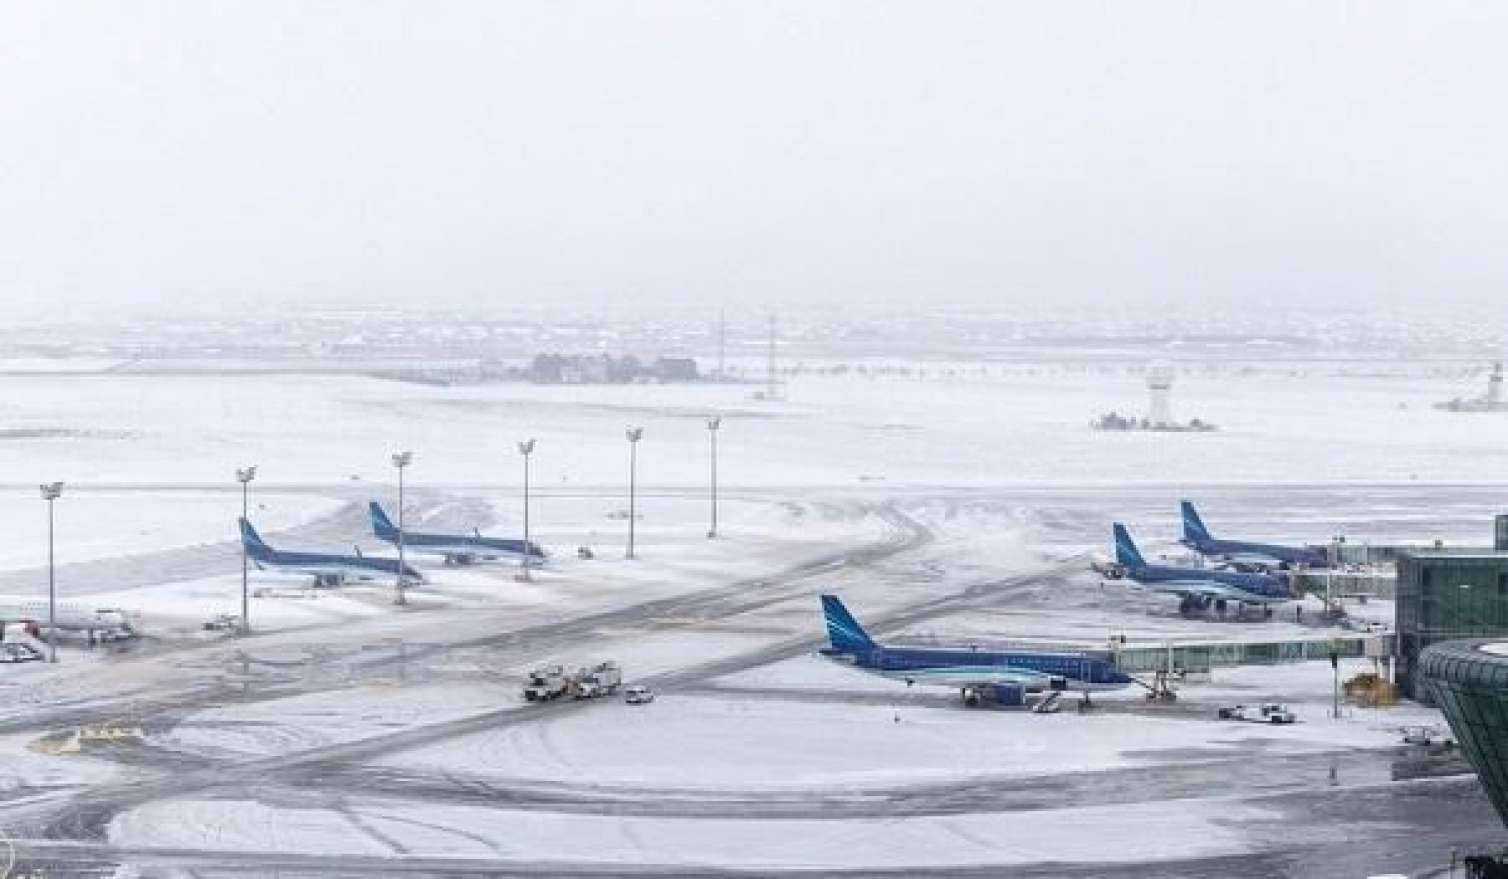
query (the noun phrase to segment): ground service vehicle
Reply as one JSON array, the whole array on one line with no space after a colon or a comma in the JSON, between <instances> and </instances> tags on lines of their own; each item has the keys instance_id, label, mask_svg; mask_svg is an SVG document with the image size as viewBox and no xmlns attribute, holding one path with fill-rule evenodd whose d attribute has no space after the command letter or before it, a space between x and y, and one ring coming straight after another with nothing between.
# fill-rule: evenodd
<instances>
[{"instance_id":1,"label":"ground service vehicle","mask_svg":"<svg viewBox=\"0 0 1508 879\"><path fill-rule=\"evenodd\" d=\"M0 663L15 663L40 660L43 654L37 649L26 644L15 642L2 642L0 646Z\"/></svg>"},{"instance_id":2,"label":"ground service vehicle","mask_svg":"<svg viewBox=\"0 0 1508 879\"><path fill-rule=\"evenodd\" d=\"M1285 706L1278 703L1265 703L1260 708L1261 719L1266 722L1274 724L1290 724L1296 722L1296 715Z\"/></svg>"},{"instance_id":3,"label":"ground service vehicle","mask_svg":"<svg viewBox=\"0 0 1508 879\"><path fill-rule=\"evenodd\" d=\"M557 664L534 669L528 672L523 694L526 701L532 702L553 700L565 694L569 683L562 667Z\"/></svg>"},{"instance_id":4,"label":"ground service vehicle","mask_svg":"<svg viewBox=\"0 0 1508 879\"><path fill-rule=\"evenodd\" d=\"M621 670L616 662L606 661L589 668L580 669L570 679L569 684L572 695L577 699L593 698L614 693L618 690L622 679Z\"/></svg>"}]
</instances>

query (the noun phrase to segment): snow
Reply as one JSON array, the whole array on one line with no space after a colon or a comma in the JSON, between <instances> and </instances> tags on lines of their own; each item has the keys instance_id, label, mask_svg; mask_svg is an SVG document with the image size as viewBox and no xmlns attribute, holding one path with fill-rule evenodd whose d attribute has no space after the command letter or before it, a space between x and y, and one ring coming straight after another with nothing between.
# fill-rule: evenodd
<instances>
[{"instance_id":1,"label":"snow","mask_svg":"<svg viewBox=\"0 0 1508 879\"><path fill-rule=\"evenodd\" d=\"M122 845L249 851L310 851L346 855L394 854L392 844L408 855L486 859L502 857L540 863L580 861L601 864L692 866L734 863L747 868L890 869L985 865L1008 866L1067 860L1091 863L1141 862L1243 852L1239 822L1269 817L1268 811L1237 803L1223 803L1217 814L1201 803L1163 802L1149 808L1089 807L1053 811L955 815L862 822L645 818L547 813L350 798L342 812L284 807L234 800L173 800L141 806L117 817L109 826L109 841Z\"/></svg>"},{"instance_id":2,"label":"snow","mask_svg":"<svg viewBox=\"0 0 1508 879\"><path fill-rule=\"evenodd\" d=\"M0 572L29 577L45 560L45 516L32 484L38 475L70 481L57 507L60 562L100 561L101 580L63 585L138 613L151 640L125 655L65 644L61 666L0 667L0 717L13 724L50 710L188 696L151 734L150 748L228 761L318 754L319 748L520 707L518 684L529 665L619 660L629 681L665 678L658 701L639 708L610 699L374 757L378 767L544 787L584 779L609 794L698 799L907 789L1175 764L1224 756L1374 752L1398 745L1397 726L1441 721L1417 704L1328 715L1332 674L1326 663L1216 671L1210 683L1186 683L1175 706L1144 705L1139 688L1101 696L1097 714L965 710L947 688L923 692L806 654L706 681L688 668L821 636L815 592L839 592L862 621L950 595L969 599L884 639L1044 639L1095 645L1123 633L1134 643L1323 636L1331 630L1282 615L1267 623L1182 620L1172 602L1083 572L1083 553L1104 548L1110 519L1127 519L1152 548L1176 533L1176 500L1190 492L1218 532L1262 538L1487 538L1492 497L1449 487L1508 480L1508 419L1468 419L1428 408L1453 386L1433 379L1365 380L1312 369L1179 376L1173 411L1221 424L1216 434L1096 434L1086 423L1103 410L1140 411L1146 391L1126 375L1043 365L1002 370L985 380L798 376L786 402L751 402L742 386L543 387L512 385L437 387L350 376L0 375L6 418L24 434L0 436L0 481L22 487L0 495ZM889 819L677 818L500 809L312 790L305 802L241 789L148 801L115 816L109 838L119 845L388 856L400 853L548 861L837 869L1144 861L1242 853L1253 843L1241 822L1293 817L1227 798ZM390 554L342 504L395 503L390 451L417 451L406 477L412 527L515 535L521 526L520 463L512 443L535 435L531 532L553 555L529 583L509 564L451 568L416 555L430 580L399 610L386 582L313 593L299 577L252 571L252 639L203 634L200 621L240 609L233 468L257 461L253 519L277 546ZM748 600L726 618L690 609L606 622L524 649L508 645L508 633L717 588ZM0 789L94 783L122 770L99 759L35 755L21 739L0 746ZM932 531L929 545L875 565L846 565L841 554L900 536L879 510L891 503ZM622 429L640 423L637 561L624 560L627 452ZM706 413L722 412L720 539L708 540ZM1216 704L1286 701L1302 722L1285 728L1215 721ZM110 582L116 557L148 574ZM366 660L413 648L413 665ZM175 551L212 544L213 554L180 558ZM821 562L793 582L773 575Z\"/></svg>"},{"instance_id":3,"label":"snow","mask_svg":"<svg viewBox=\"0 0 1508 879\"><path fill-rule=\"evenodd\" d=\"M119 764L82 754L59 756L49 755L33 748L39 741L34 736L0 736L0 801L41 789L81 786L109 781L123 775L123 769Z\"/></svg>"},{"instance_id":4,"label":"snow","mask_svg":"<svg viewBox=\"0 0 1508 879\"><path fill-rule=\"evenodd\" d=\"M520 701L515 686L471 680L464 683L395 687L354 686L342 690L336 698L327 693L303 694L287 698L228 705L195 713L174 726L170 732L153 740L153 745L219 756L229 753L260 756L288 753L345 742L422 723L439 722L491 710Z\"/></svg>"},{"instance_id":5,"label":"snow","mask_svg":"<svg viewBox=\"0 0 1508 879\"><path fill-rule=\"evenodd\" d=\"M534 462L539 487L622 484L626 477L625 424L645 426L639 457L641 485L685 487L705 484L708 452L704 415L721 411L720 468L726 486L1069 485L1092 483L1344 483L1424 480L1480 483L1508 479L1508 418L1472 417L1428 407L1459 388L1440 379L1367 380L1315 370L1182 376L1174 392L1174 411L1215 421L1222 429L1212 434L1097 433L1087 427L1089 419L1105 410L1141 411L1146 393L1135 377L1045 365L976 379L801 376L791 379L787 402L749 401L742 385L659 385L552 387L515 384L439 387L352 376L202 375L0 375L0 391L15 426L74 429L78 437L4 440L11 453L0 458L0 480L29 485L39 472L76 483L152 478L228 484L234 467L255 459L273 482L391 482L388 452L402 446L419 451L409 476L433 484L492 481L516 484L520 471L511 443L530 435L540 439ZM502 425L516 425L517 436L497 436Z\"/></svg>"},{"instance_id":6,"label":"snow","mask_svg":"<svg viewBox=\"0 0 1508 879\"><path fill-rule=\"evenodd\" d=\"M1062 772L1094 771L1150 762L1181 762L1193 749L1236 756L1268 739L1290 753L1348 748L1390 748L1399 745L1398 726L1441 721L1437 711L1411 704L1389 709L1347 708L1341 720L1328 719L1330 670L1327 663L1221 670L1210 683L1181 687L1181 697L1210 703L1286 701L1303 722L1288 726L1235 725L1215 719L1213 707L1199 718L1151 705L1130 716L1120 710L1080 715L1070 710L1051 715L964 708L947 688L913 688L811 656L722 679L729 691L713 695L666 692L647 711L606 704L553 719L469 735L391 757L384 762L408 768L533 782L588 776L599 786L716 790L841 789L888 787ZM842 697L847 691L895 695L893 704L853 704ZM832 701L779 699L781 689L831 693ZM1140 703L1143 691L1139 688L1098 696L1099 701ZM601 736L605 724L613 729L613 747L604 751ZM1345 676L1369 666L1350 662ZM740 695L752 687L761 697Z\"/></svg>"},{"instance_id":7,"label":"snow","mask_svg":"<svg viewBox=\"0 0 1508 879\"><path fill-rule=\"evenodd\" d=\"M146 492L65 487L63 496L55 502L55 534L56 560L58 565L238 539L234 521L240 514L240 495L194 490ZM47 561L47 511L35 488L29 495L21 492L0 492L0 530L8 536L0 545L0 570L46 567ZM299 527L339 509L343 501L315 493L271 492L255 493L252 514L260 529L268 533Z\"/></svg>"}]
</instances>

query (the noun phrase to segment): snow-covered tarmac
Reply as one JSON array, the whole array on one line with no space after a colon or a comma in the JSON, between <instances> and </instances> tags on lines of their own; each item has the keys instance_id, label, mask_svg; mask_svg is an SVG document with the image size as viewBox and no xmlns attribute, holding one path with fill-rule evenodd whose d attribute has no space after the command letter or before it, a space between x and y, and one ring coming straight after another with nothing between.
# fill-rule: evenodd
<instances>
[{"instance_id":1,"label":"snow-covered tarmac","mask_svg":"<svg viewBox=\"0 0 1508 879\"><path fill-rule=\"evenodd\" d=\"M811 652L823 641L815 595L834 590L885 637L1161 640L1325 635L1311 624L1185 621L1168 602L1086 574L1086 552L1103 547L1110 519L1131 521L1152 547L1173 533L1177 498L1191 491L1223 531L1320 541L1333 534L1483 543L1501 493L1448 484L1499 466L1508 419L1460 432L1448 414L1398 408L1395 399L1434 393L1339 381L1304 389L1302 412L1282 409L1298 390L1268 376L1253 383L1246 408L1210 396L1197 409L1229 427L1225 436L1101 436L1081 428L1088 411L1108 407L1085 376L936 384L807 379L784 405L741 401L735 388L522 388L429 388L354 378L198 380L50 376L20 397L36 424L97 424L119 433L32 443L27 470L70 467L84 482L59 501L61 584L139 614L151 637L118 653L66 643L60 666L0 667L0 829L21 840L22 856L61 870L118 864L122 875L216 875L215 868L497 873L746 870L939 872L1012 870L1022 875L1347 875L1431 866L1462 842L1502 833L1462 763L1398 747L1396 726L1440 719L1419 705L1327 718L1328 664L1220 671L1170 706L1145 705L1136 690L1105 696L1092 714L962 709L954 693L910 689L832 665ZM554 558L529 584L510 566L424 567L431 580L400 610L385 583L311 594L294 580L254 571L251 640L200 633L199 621L239 607L239 560L232 537L239 491L204 484L243 462L263 462L269 487L254 491L255 515L280 545L380 550L363 525L367 497L393 502L382 463L389 447L415 447L410 513L426 526L514 532L520 505L498 426L542 437L533 527ZM657 703L524 704L517 694L522 670L545 661L579 664L604 657L662 691ZM637 561L623 560L622 424L646 421ZM704 411L727 409L721 538L706 540ZM142 741L53 757L32 747L43 735L108 720L141 725ZM1271 699L1293 704L1303 722L1282 728L1216 722L1215 705ZM1306 457L1315 411L1353 406L1368 429L1342 431ZM288 397L330 417L285 429L245 417ZM173 413L167 396L235 392L239 406ZM35 530L39 500L0 503L0 521ZM0 578L35 577L35 552L0 553ZM108 458L78 455L95 444L112 446Z\"/></svg>"}]
</instances>

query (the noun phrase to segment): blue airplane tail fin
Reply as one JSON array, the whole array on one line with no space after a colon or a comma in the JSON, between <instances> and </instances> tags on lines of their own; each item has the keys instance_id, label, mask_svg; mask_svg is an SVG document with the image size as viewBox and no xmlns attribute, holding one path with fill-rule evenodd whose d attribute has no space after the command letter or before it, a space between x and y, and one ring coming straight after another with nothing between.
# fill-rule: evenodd
<instances>
[{"instance_id":1,"label":"blue airplane tail fin","mask_svg":"<svg viewBox=\"0 0 1508 879\"><path fill-rule=\"evenodd\" d=\"M389 518L382 506L376 501L370 501L369 506L369 511L373 532L378 538L386 538L391 535L396 535L397 529Z\"/></svg>"},{"instance_id":2,"label":"blue airplane tail fin","mask_svg":"<svg viewBox=\"0 0 1508 879\"><path fill-rule=\"evenodd\" d=\"M1181 502L1182 523L1184 538L1189 541L1204 541L1212 539L1212 536L1206 527L1192 502L1185 500Z\"/></svg>"},{"instance_id":3,"label":"blue airplane tail fin","mask_svg":"<svg viewBox=\"0 0 1508 879\"><path fill-rule=\"evenodd\" d=\"M835 595L823 594L821 600L827 631L833 649L844 652L852 652L874 647L875 643Z\"/></svg>"},{"instance_id":4,"label":"blue airplane tail fin","mask_svg":"<svg viewBox=\"0 0 1508 879\"><path fill-rule=\"evenodd\" d=\"M1145 560L1124 525L1118 522L1113 527L1116 556L1117 562L1125 568L1138 568L1146 566Z\"/></svg>"},{"instance_id":5,"label":"blue airplane tail fin","mask_svg":"<svg viewBox=\"0 0 1508 879\"><path fill-rule=\"evenodd\" d=\"M256 557L270 553L271 549L263 540L246 518L239 518L239 527L243 546L251 556Z\"/></svg>"}]
</instances>

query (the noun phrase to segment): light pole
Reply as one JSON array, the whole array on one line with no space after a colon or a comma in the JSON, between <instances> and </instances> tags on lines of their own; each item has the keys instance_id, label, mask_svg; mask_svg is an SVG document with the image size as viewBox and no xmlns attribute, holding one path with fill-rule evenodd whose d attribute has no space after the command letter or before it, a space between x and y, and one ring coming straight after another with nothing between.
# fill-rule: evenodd
<instances>
[{"instance_id":1,"label":"light pole","mask_svg":"<svg viewBox=\"0 0 1508 879\"><path fill-rule=\"evenodd\" d=\"M412 462L414 454L410 451L403 451L392 454L391 460L398 472L398 538L397 542L399 555L396 582L396 592L395 605L406 605L405 585L406 567L405 560L404 507L404 471Z\"/></svg>"},{"instance_id":2,"label":"light pole","mask_svg":"<svg viewBox=\"0 0 1508 879\"><path fill-rule=\"evenodd\" d=\"M1333 689L1332 719L1340 719L1340 687L1338 665L1341 641L1338 637L1331 637L1329 647L1329 659L1332 666Z\"/></svg>"},{"instance_id":3,"label":"light pole","mask_svg":"<svg viewBox=\"0 0 1508 879\"><path fill-rule=\"evenodd\" d=\"M241 542L242 554L242 582L240 634L244 636L250 634L249 619L248 578L248 560L245 541ZM256 465L236 469L236 478L241 485L242 501L242 522L248 521L248 505L249 483L254 480L256 473Z\"/></svg>"},{"instance_id":4,"label":"light pole","mask_svg":"<svg viewBox=\"0 0 1508 879\"><path fill-rule=\"evenodd\" d=\"M625 432L630 448L629 512L628 525L628 540L626 554L627 559L635 559L636 484L636 450L643 433L643 427L628 427Z\"/></svg>"},{"instance_id":5,"label":"light pole","mask_svg":"<svg viewBox=\"0 0 1508 879\"><path fill-rule=\"evenodd\" d=\"M721 416L712 416L707 419L706 425L709 432L710 450L710 525L707 535L709 539L717 537L718 506L717 485L717 438L721 420Z\"/></svg>"},{"instance_id":6,"label":"light pole","mask_svg":"<svg viewBox=\"0 0 1508 879\"><path fill-rule=\"evenodd\" d=\"M521 558L522 569L521 578L526 581L531 579L530 567L531 563L530 522L530 459L536 443L534 437L518 443L518 449L523 459L523 544Z\"/></svg>"},{"instance_id":7,"label":"light pole","mask_svg":"<svg viewBox=\"0 0 1508 879\"><path fill-rule=\"evenodd\" d=\"M40 485L40 492L48 507L48 578L49 600L49 626L48 637L49 663L57 663L57 658L55 641L56 637L56 599L54 537L54 502L61 494L64 482L54 482Z\"/></svg>"}]
</instances>

